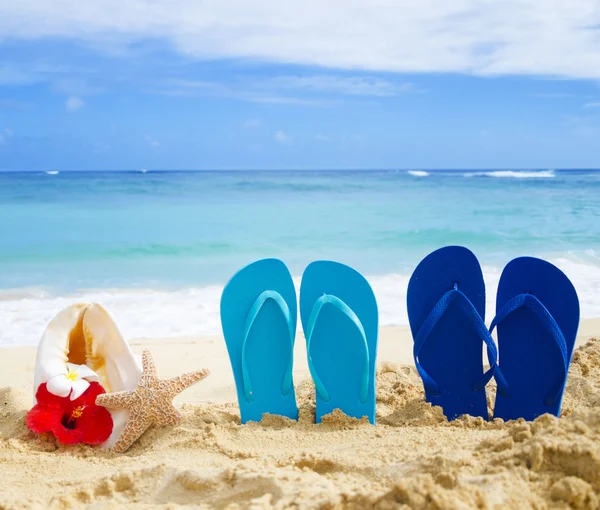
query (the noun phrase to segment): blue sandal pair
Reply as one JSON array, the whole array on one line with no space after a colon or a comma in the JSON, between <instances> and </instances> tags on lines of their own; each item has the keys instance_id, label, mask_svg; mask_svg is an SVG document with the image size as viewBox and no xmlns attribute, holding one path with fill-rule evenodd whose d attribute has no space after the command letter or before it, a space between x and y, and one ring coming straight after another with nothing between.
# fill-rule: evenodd
<instances>
[{"instance_id":1,"label":"blue sandal pair","mask_svg":"<svg viewBox=\"0 0 600 510\"><path fill-rule=\"evenodd\" d=\"M308 366L316 387L316 422L336 408L350 416L361 418L366 415L371 423L375 423L375 369L378 329L378 313L376 301L371 287L363 276L350 267L331 261L318 261L310 264L303 274L300 292L300 314L307 345ZM281 260L265 259L250 264L235 274L224 288L221 300L221 322L235 380L242 424L248 421L260 421L265 413L285 416L295 420L298 416L292 373L297 319L297 304L295 287L288 268Z\"/></svg>"},{"instance_id":2,"label":"blue sandal pair","mask_svg":"<svg viewBox=\"0 0 600 510\"><path fill-rule=\"evenodd\" d=\"M465 247L449 246L431 253L416 268L410 280L407 293L407 304L410 325L414 340L414 360L423 382L427 401L442 407L449 420L465 414L489 419L485 388L493 376L497 382L497 391L493 417L506 420L521 418L532 420L545 413L559 415L579 321L579 302L575 289L565 274L548 262L530 257L521 257L510 262L502 272L497 292L496 315L489 330L485 325L485 286L481 268L475 255ZM484 372L482 346L486 347L490 368ZM498 347L490 334L496 327L498 338Z\"/></svg>"}]
</instances>

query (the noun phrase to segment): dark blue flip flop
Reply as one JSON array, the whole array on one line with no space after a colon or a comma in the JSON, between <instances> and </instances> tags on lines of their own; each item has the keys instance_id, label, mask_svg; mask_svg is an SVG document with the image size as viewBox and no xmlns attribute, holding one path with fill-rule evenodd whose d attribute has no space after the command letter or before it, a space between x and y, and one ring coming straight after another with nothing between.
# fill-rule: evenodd
<instances>
[{"instance_id":1,"label":"dark blue flip flop","mask_svg":"<svg viewBox=\"0 0 600 510\"><path fill-rule=\"evenodd\" d=\"M575 289L565 274L552 264L540 259L529 257L521 257L510 262L505 268L501 276L497 293L496 314L490 330L497 326L500 363L495 375L499 385L495 406L494 417L507 420L521 418L532 420L545 413L559 415L573 349L576 338L580 314L578 297Z\"/></svg>"},{"instance_id":2,"label":"dark blue flip flop","mask_svg":"<svg viewBox=\"0 0 600 510\"><path fill-rule=\"evenodd\" d=\"M409 282L407 294L408 315L414 342L413 352L416 366L423 381L427 402L442 407L447 418L451 420L465 414L489 418L485 390L486 385L494 374L497 358L497 349L484 322L485 312L485 286L479 262L472 252L461 246L449 246L431 253L416 268ZM483 365L482 344L486 344L491 369L484 373Z\"/></svg>"}]
</instances>

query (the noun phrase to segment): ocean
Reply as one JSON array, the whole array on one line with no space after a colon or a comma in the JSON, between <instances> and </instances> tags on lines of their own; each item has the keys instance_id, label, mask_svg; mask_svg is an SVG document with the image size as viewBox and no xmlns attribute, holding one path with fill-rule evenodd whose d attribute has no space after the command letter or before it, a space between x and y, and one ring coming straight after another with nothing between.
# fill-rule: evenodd
<instances>
[{"instance_id":1,"label":"ocean","mask_svg":"<svg viewBox=\"0 0 600 510\"><path fill-rule=\"evenodd\" d=\"M218 311L221 288L235 271L258 258L277 257L287 263L298 284L305 265L316 259L336 260L355 267L370 279L379 302L381 326L408 324L405 303L406 287L414 266L432 250L448 244L461 244L473 250L485 271L488 299L488 320L492 316L497 282L503 266L516 256L529 255L546 258L566 272L579 292L583 317L600 317L600 171L564 170L491 171L371 171L244 171L54 172L0 173L0 346L31 345L38 341L46 324L63 307L75 301L97 301L110 310L126 337L161 337L219 333L220 325Z\"/></svg>"}]
</instances>

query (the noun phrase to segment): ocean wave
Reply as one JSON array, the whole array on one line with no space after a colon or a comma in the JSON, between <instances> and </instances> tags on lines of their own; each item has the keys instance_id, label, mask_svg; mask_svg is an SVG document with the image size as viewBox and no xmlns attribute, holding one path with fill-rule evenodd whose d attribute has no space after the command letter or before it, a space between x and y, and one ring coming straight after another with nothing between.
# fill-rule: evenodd
<instances>
[{"instance_id":1,"label":"ocean wave","mask_svg":"<svg viewBox=\"0 0 600 510\"><path fill-rule=\"evenodd\" d=\"M122 332L126 338L162 338L206 334L216 334L220 333L219 302L222 288L217 286L199 288L190 288L172 291L144 289L93 289L64 295L26 296L21 295L14 299L0 299L0 346L36 345L49 321L62 309L76 302L96 302L102 304L113 316Z\"/></svg>"},{"instance_id":2,"label":"ocean wave","mask_svg":"<svg viewBox=\"0 0 600 510\"><path fill-rule=\"evenodd\" d=\"M407 172L409 175L417 177L426 177L430 175L430 173L426 171L416 170L411 170Z\"/></svg>"},{"instance_id":3,"label":"ocean wave","mask_svg":"<svg viewBox=\"0 0 600 510\"><path fill-rule=\"evenodd\" d=\"M36 345L49 321L62 309L75 302L96 302L102 304L113 316L126 339L148 338L168 338L185 336L214 335L221 333L219 306L223 286L208 286L174 290L142 289L90 289L63 295L54 295L46 289L12 289L1 291L3 295L0 301L0 346ZM390 274L368 278L379 302L380 325L408 325L405 303L409 274ZM294 277L295 288L300 289L301 277Z\"/></svg>"},{"instance_id":4,"label":"ocean wave","mask_svg":"<svg viewBox=\"0 0 600 510\"><path fill-rule=\"evenodd\" d=\"M37 288L5 290L0 292L0 346L35 345L39 340L48 322L63 308L76 302L99 302L113 315L123 334L127 339L146 338L163 338L221 334L219 303L223 287L215 285L206 287L186 288L177 290L137 289L92 289L60 296L54 295L47 289ZM550 260L569 276L578 291L582 316L587 318L600 317L600 264L566 255ZM406 291L410 274L396 273L367 277L378 300L380 326L408 326L406 307ZM501 270L497 267L487 266L483 268L487 290L486 317L488 323L492 319L495 308L495 297ZM300 288L301 277L295 277L294 281L296 289Z\"/></svg>"},{"instance_id":5,"label":"ocean wave","mask_svg":"<svg viewBox=\"0 0 600 510\"><path fill-rule=\"evenodd\" d=\"M57 175L61 172L57 171L45 171L46 175Z\"/></svg>"},{"instance_id":6,"label":"ocean wave","mask_svg":"<svg viewBox=\"0 0 600 510\"><path fill-rule=\"evenodd\" d=\"M463 176L468 178L475 177L511 178L524 179L528 179L539 178L543 179L554 178L556 175L553 170L525 171L502 170L500 171L474 172L463 173Z\"/></svg>"}]
</instances>

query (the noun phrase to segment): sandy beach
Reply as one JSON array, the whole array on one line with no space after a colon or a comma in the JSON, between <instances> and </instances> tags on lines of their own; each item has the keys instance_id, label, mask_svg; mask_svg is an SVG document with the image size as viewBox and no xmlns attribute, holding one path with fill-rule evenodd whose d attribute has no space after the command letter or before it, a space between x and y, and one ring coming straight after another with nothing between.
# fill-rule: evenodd
<instances>
[{"instance_id":1,"label":"sandy beach","mask_svg":"<svg viewBox=\"0 0 600 510\"><path fill-rule=\"evenodd\" d=\"M0 0L0 510L311 510L600 510L600 0L424 1L131 0Z\"/></svg>"},{"instance_id":2,"label":"sandy beach","mask_svg":"<svg viewBox=\"0 0 600 510\"><path fill-rule=\"evenodd\" d=\"M598 508L600 487L600 342L590 338L600 336L600 319L582 320L560 420L546 415L532 423L492 421L466 417L448 423L440 409L424 402L422 385L412 362L412 340L407 327L381 328L377 384L377 427L335 413L319 425L314 425L314 389L309 381L303 337L296 341L294 377L300 409L299 422L268 415L262 423L240 424L231 372L223 338L219 336L173 338L157 340L131 339L134 352L151 349L162 377L207 367L213 375L181 394L174 403L183 410L184 422L174 429L150 429L125 455L116 455L97 448L58 446L52 438L35 437L25 426L24 417L31 405L35 347L0 349L0 461L3 483L0 492L0 508L94 508L151 507L176 508L181 505L202 508L403 508L427 509L508 508Z\"/></svg>"}]
</instances>

